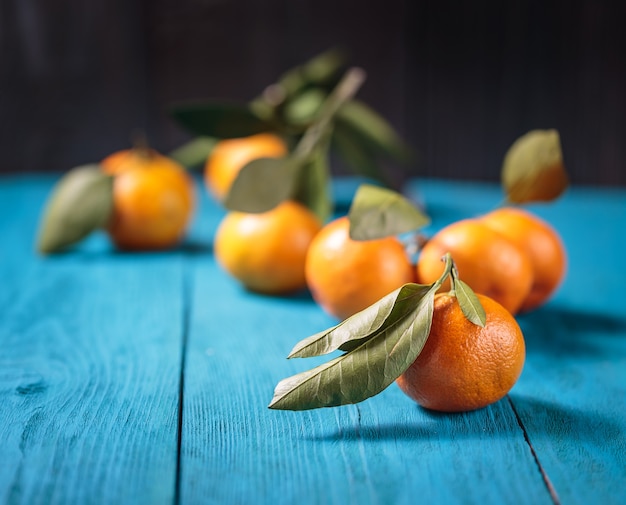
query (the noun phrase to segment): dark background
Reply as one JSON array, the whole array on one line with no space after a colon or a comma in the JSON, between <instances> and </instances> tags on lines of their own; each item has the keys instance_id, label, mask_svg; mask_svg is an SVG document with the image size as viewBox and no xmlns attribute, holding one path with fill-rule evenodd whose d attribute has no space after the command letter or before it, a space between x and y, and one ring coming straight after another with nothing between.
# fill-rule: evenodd
<instances>
[{"instance_id":1,"label":"dark background","mask_svg":"<svg viewBox=\"0 0 626 505\"><path fill-rule=\"evenodd\" d=\"M420 154L420 162L409 169L415 175L497 180L504 151L520 135L533 128L558 128L561 134L566 165L574 183L626 185L626 2L592 1L461 2L394 0L374 1L325 0L0 0L0 172L65 170L82 163L96 161L115 150L128 147L132 130L143 128L156 148L167 153L190 137L167 116L166 107L174 101L203 98L252 99L282 71L336 45L348 49L352 63L364 67L369 76L359 96L384 115Z\"/></svg>"}]
</instances>

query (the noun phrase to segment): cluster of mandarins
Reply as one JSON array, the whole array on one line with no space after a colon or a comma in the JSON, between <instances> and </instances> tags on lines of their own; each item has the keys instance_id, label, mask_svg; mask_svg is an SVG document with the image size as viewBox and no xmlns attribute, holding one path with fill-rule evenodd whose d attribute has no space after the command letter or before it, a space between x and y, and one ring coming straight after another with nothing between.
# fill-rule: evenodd
<instances>
[{"instance_id":1,"label":"cluster of mandarins","mask_svg":"<svg viewBox=\"0 0 626 505\"><path fill-rule=\"evenodd\" d=\"M461 276L475 291L496 300L513 314L534 309L546 301L559 285L565 272L566 260L564 248L556 231L538 217L520 208L502 207L478 218L462 220L443 229L433 236L422 249L416 266L412 265L403 244L395 237L364 241L350 239L348 217L341 217L323 226L312 212L296 202L288 201L268 212L257 214L230 212L218 229L215 241L216 258L225 269L251 290L272 294L282 294L308 287L314 298L327 312L343 320L408 282L432 283L439 277L444 267L441 258L447 252L451 253ZM217 199L223 198L240 168L254 158L284 156L288 150L281 140L269 133L242 139L227 140L219 143L207 162L205 176L207 187ZM450 290L446 284L442 290Z\"/></svg>"}]
</instances>

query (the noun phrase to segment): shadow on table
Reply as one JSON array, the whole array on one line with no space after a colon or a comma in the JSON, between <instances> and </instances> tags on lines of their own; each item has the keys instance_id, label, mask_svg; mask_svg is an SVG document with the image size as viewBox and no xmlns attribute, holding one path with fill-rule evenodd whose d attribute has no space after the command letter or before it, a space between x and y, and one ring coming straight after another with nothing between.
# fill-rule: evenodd
<instances>
[{"instance_id":1,"label":"shadow on table","mask_svg":"<svg viewBox=\"0 0 626 505\"><path fill-rule=\"evenodd\" d=\"M559 357L571 356L606 357L612 343L617 344L626 343L626 318L620 314L613 314L606 312L599 312L588 309L582 310L550 305L529 313L518 316L518 320L525 336L528 353L549 353Z\"/></svg>"},{"instance_id":2,"label":"shadow on table","mask_svg":"<svg viewBox=\"0 0 626 505\"><path fill-rule=\"evenodd\" d=\"M415 406L423 420L410 423L401 423L374 425L360 424L342 427L333 431L307 438L316 441L339 442L363 441L382 442L391 440L402 441L418 440L485 439L519 437L524 436L520 422L525 430L531 430L534 438L539 437L549 439L568 437L572 440L582 440L596 438L600 435L608 439L621 437L621 429L617 424L595 412L588 412L525 396L512 395L489 407L471 412L450 414L431 411Z\"/></svg>"}]
</instances>

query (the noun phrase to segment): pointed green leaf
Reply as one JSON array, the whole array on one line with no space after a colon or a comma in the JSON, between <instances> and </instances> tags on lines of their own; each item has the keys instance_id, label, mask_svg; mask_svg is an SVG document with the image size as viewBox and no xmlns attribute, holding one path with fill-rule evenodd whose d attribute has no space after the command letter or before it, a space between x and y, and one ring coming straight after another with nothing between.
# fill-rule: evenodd
<instances>
[{"instance_id":1,"label":"pointed green leaf","mask_svg":"<svg viewBox=\"0 0 626 505\"><path fill-rule=\"evenodd\" d=\"M277 85L284 89L285 98L292 97L307 87L314 86L321 86L332 87L335 83L339 76L340 72L345 64L345 54L340 50L335 48L322 53L316 56L310 60L288 71L279 78Z\"/></svg>"},{"instance_id":2,"label":"pointed green leaf","mask_svg":"<svg viewBox=\"0 0 626 505\"><path fill-rule=\"evenodd\" d=\"M470 286L463 281L453 276L453 282L455 295L463 313L468 320L474 324L479 326L484 327L486 323L486 314L478 298Z\"/></svg>"},{"instance_id":3,"label":"pointed green leaf","mask_svg":"<svg viewBox=\"0 0 626 505\"><path fill-rule=\"evenodd\" d=\"M81 240L93 231L104 226L109 220L113 210L113 178L102 171L98 164L80 166L71 170L61 178L55 187L46 205L40 226L37 247L40 252L45 254L57 252Z\"/></svg>"},{"instance_id":4,"label":"pointed green leaf","mask_svg":"<svg viewBox=\"0 0 626 505\"><path fill-rule=\"evenodd\" d=\"M516 140L505 155L502 170L502 182L508 201L518 204L539 201L550 201L555 199L568 187L568 177L563 162L559 135L557 130L533 130Z\"/></svg>"},{"instance_id":5,"label":"pointed green leaf","mask_svg":"<svg viewBox=\"0 0 626 505\"><path fill-rule=\"evenodd\" d=\"M319 89L314 88L306 91L299 94L287 101L284 107L283 115L285 120L292 125L305 125L309 124L316 118L327 95L326 93Z\"/></svg>"},{"instance_id":6,"label":"pointed green leaf","mask_svg":"<svg viewBox=\"0 0 626 505\"><path fill-rule=\"evenodd\" d=\"M361 175L379 182L388 187L391 187L391 182L382 169L376 152L369 144L360 142L358 136L355 136L351 129L347 127L342 122L336 122L332 136L333 149L334 147L347 166L357 174Z\"/></svg>"},{"instance_id":7,"label":"pointed green leaf","mask_svg":"<svg viewBox=\"0 0 626 505\"><path fill-rule=\"evenodd\" d=\"M367 184L362 184L355 195L349 212L350 226L350 237L355 240L371 240L417 230L430 222L430 218L420 211L412 202L395 191Z\"/></svg>"},{"instance_id":8,"label":"pointed green leaf","mask_svg":"<svg viewBox=\"0 0 626 505\"><path fill-rule=\"evenodd\" d=\"M337 115L337 122L351 131L354 136L360 139L360 142L374 150L394 160L405 163L412 161L414 157L412 151L389 123L370 107L361 101L353 99L342 106Z\"/></svg>"},{"instance_id":9,"label":"pointed green leaf","mask_svg":"<svg viewBox=\"0 0 626 505\"><path fill-rule=\"evenodd\" d=\"M337 350L350 351L378 334L383 327L390 327L402 320L431 289L432 285L413 284L407 284L387 295L374 304L346 319L339 324L329 329L311 336L298 342L287 358L320 356Z\"/></svg>"},{"instance_id":10,"label":"pointed green leaf","mask_svg":"<svg viewBox=\"0 0 626 505\"><path fill-rule=\"evenodd\" d=\"M357 403L379 393L396 380L415 360L422 350L430 332L434 305L434 292L429 292L410 313L396 323L347 353L307 372L301 373L283 380L277 385L269 408L287 410L303 410Z\"/></svg>"},{"instance_id":11,"label":"pointed green leaf","mask_svg":"<svg viewBox=\"0 0 626 505\"><path fill-rule=\"evenodd\" d=\"M206 103L187 104L174 106L171 111L174 118L183 126L197 135L219 138L239 138L274 130L273 124L262 119L247 105L216 102L204 102Z\"/></svg>"},{"instance_id":12,"label":"pointed green leaf","mask_svg":"<svg viewBox=\"0 0 626 505\"><path fill-rule=\"evenodd\" d=\"M303 166L302 160L288 157L289 158L262 158L256 159L245 165L238 174L223 202L226 209L244 212L257 213L265 212L272 209L282 202L292 197L295 192L300 172Z\"/></svg>"},{"instance_id":13,"label":"pointed green leaf","mask_svg":"<svg viewBox=\"0 0 626 505\"><path fill-rule=\"evenodd\" d=\"M203 168L208 157L219 140L212 137L200 136L193 139L171 152L169 156L183 166L191 169L200 167Z\"/></svg>"}]
</instances>

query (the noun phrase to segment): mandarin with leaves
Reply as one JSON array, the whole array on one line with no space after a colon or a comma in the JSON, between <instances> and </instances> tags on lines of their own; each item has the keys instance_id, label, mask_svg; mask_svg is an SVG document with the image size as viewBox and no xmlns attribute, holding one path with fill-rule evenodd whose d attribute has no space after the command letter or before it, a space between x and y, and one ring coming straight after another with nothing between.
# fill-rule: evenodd
<instances>
[{"instance_id":1,"label":"mandarin with leaves","mask_svg":"<svg viewBox=\"0 0 626 505\"><path fill-rule=\"evenodd\" d=\"M237 175L244 166L255 159L266 158L282 158L288 154L288 147L282 138L272 133L262 133L246 137L220 140L214 147L205 164L204 178L206 186L211 194L220 201L224 199Z\"/></svg>"},{"instance_id":2,"label":"mandarin with leaves","mask_svg":"<svg viewBox=\"0 0 626 505\"><path fill-rule=\"evenodd\" d=\"M436 294L431 328L428 338L419 356L396 381L403 392L425 408L445 412L459 412L480 409L503 398L515 384L521 374L525 360L525 345L523 335L516 321L507 309L489 297L476 294L486 314L485 326L481 326L470 322L463 313L456 297L449 294Z\"/></svg>"},{"instance_id":3,"label":"mandarin with leaves","mask_svg":"<svg viewBox=\"0 0 626 505\"><path fill-rule=\"evenodd\" d=\"M250 290L267 294L283 294L296 291L305 287L305 258L310 244L322 226L320 220L305 206L289 199L268 212L259 213L229 212L221 222L215 235L214 250L216 259L223 268Z\"/></svg>"},{"instance_id":4,"label":"mandarin with leaves","mask_svg":"<svg viewBox=\"0 0 626 505\"><path fill-rule=\"evenodd\" d=\"M401 242L395 237L359 241L351 239L349 232L350 225L348 217L344 216L328 223L314 239L307 254L306 263L306 276L307 284L316 302L330 314L340 319L344 319L367 307L381 298L404 284L415 280L414 269Z\"/></svg>"},{"instance_id":5,"label":"mandarin with leaves","mask_svg":"<svg viewBox=\"0 0 626 505\"><path fill-rule=\"evenodd\" d=\"M113 191L113 214L106 229L117 248L125 250L155 250L171 248L179 242L185 233L193 213L195 202L195 193L193 181L182 166L169 158L147 148L136 148L117 152L104 159L100 164L105 172L114 176Z\"/></svg>"},{"instance_id":6,"label":"mandarin with leaves","mask_svg":"<svg viewBox=\"0 0 626 505\"><path fill-rule=\"evenodd\" d=\"M504 236L517 246L525 251L531 261L533 269L533 281L530 292L522 303L521 310L528 311L536 308L546 302L559 286L563 280L567 266L567 259L564 245L557 231L545 221L528 211L519 208L509 207L502 207L487 214L479 219L482 223Z\"/></svg>"},{"instance_id":7,"label":"mandarin with leaves","mask_svg":"<svg viewBox=\"0 0 626 505\"><path fill-rule=\"evenodd\" d=\"M475 292L483 294L497 301L513 314L518 312L529 295L533 281L533 268L529 257L523 249L510 241L504 236L476 219L465 219L446 226L429 239L420 252L417 263L417 281L426 284L433 282L440 276L444 268L441 259L448 252L452 255L462 278ZM441 291L449 290L449 283L445 282Z\"/></svg>"}]
</instances>

